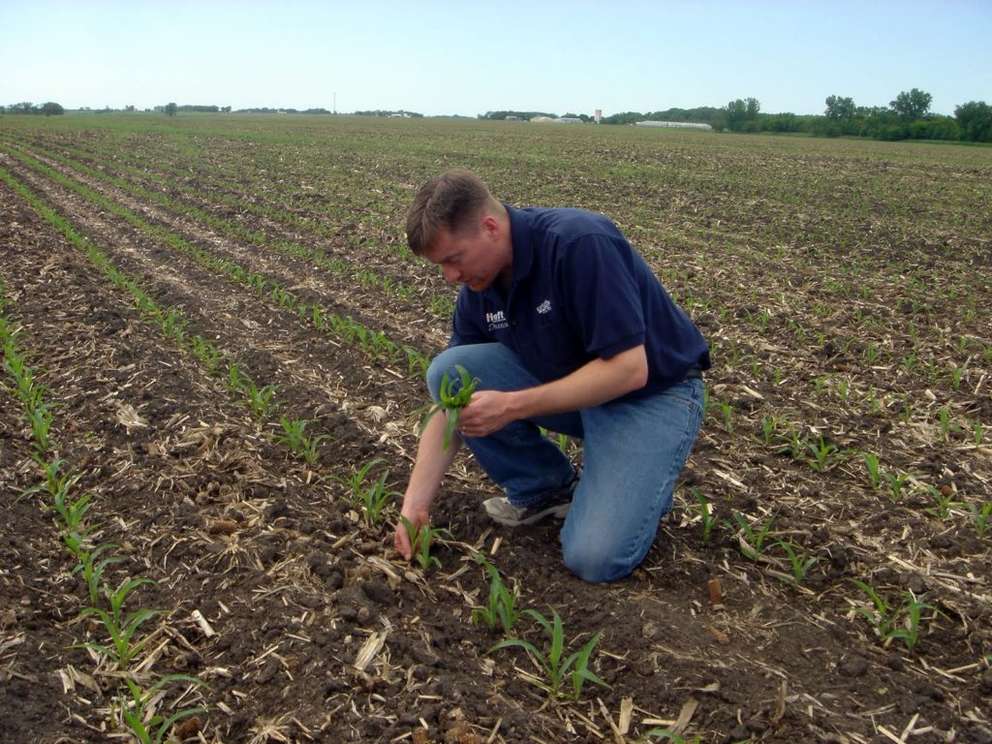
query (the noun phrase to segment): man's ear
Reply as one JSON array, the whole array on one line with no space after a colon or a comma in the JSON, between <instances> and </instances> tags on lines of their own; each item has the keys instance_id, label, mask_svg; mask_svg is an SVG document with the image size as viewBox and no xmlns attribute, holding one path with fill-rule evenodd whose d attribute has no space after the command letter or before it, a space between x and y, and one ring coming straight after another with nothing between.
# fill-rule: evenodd
<instances>
[{"instance_id":1,"label":"man's ear","mask_svg":"<svg viewBox=\"0 0 992 744\"><path fill-rule=\"evenodd\" d=\"M484 213L480 222L480 226L485 234L490 237L494 237L498 236L500 229L500 224L497 218L493 215L488 213Z\"/></svg>"}]
</instances>

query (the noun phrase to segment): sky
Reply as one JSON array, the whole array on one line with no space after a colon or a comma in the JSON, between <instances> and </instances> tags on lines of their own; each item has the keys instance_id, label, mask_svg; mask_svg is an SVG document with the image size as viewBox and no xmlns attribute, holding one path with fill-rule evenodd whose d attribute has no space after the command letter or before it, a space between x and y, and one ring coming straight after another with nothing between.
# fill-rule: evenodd
<instances>
[{"instance_id":1,"label":"sky","mask_svg":"<svg viewBox=\"0 0 992 744\"><path fill-rule=\"evenodd\" d=\"M427 0L280 1L244 0L0 0L0 104L55 101L67 108L148 108L168 102L256 107L328 108L343 112L373 109L408 110L430 115L475 115L491 110L543 111L555 114L662 110L673 107L722 106L736 98L756 97L764 112L822 113L827 95L851 96L857 105L887 105L901 91L916 87L933 94L932 112L952 114L955 106L970 100L992 101L992 0L858 0L720 0L570 0L480 2Z\"/></svg>"}]
</instances>

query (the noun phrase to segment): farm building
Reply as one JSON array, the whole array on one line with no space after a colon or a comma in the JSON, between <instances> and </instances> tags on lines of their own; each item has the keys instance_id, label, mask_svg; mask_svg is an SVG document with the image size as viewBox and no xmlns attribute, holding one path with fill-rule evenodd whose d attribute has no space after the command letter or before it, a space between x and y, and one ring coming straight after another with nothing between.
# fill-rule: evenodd
<instances>
[{"instance_id":1,"label":"farm building","mask_svg":"<svg viewBox=\"0 0 992 744\"><path fill-rule=\"evenodd\" d=\"M705 123L683 122L653 121L652 120L640 121L635 123L635 126L646 127L679 128L706 130L712 130L711 125Z\"/></svg>"},{"instance_id":2,"label":"farm building","mask_svg":"<svg viewBox=\"0 0 992 744\"><path fill-rule=\"evenodd\" d=\"M556 121L552 117L544 116L534 116L529 121L533 123L550 123Z\"/></svg>"}]
</instances>

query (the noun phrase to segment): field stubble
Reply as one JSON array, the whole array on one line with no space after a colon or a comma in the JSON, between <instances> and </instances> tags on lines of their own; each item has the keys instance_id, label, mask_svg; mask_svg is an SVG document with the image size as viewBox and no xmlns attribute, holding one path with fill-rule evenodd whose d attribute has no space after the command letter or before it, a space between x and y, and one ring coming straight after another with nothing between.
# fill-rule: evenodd
<instances>
[{"instance_id":1,"label":"field stubble","mask_svg":"<svg viewBox=\"0 0 992 744\"><path fill-rule=\"evenodd\" d=\"M140 672L196 674L210 686L196 692L210 711L196 726L206 741L633 741L660 727L707 741L989 741L990 555L982 509L989 502L992 345L987 326L992 153L983 149L581 128L577 131L481 123L182 118L91 118L0 126L1 166L100 246L162 306L179 308L191 326L261 382L275 384L282 414L312 422L309 431L329 436L312 466L279 445L274 418L258 419L190 355L164 338L8 187L1 185L6 259L0 272L26 345L56 401L57 452L82 473L107 534L154 587L143 587L149 606L168 607L153 631L163 644L141 661ZM435 549L442 566L424 575L387 550L389 528L367 521L341 481L376 456L389 462L390 486L401 487L415 445L413 413L423 400L422 385L411 372L316 331L303 318L174 249L177 238L258 273L429 355L441 346L445 328L436 311L451 294L432 270L402 255L402 213L417 183L451 164L472 167L508 202L598 208L617 220L714 345L705 428L654 549L634 578L605 588L586 585L562 573L553 527L509 532L488 526L478 511L479 494L490 490L470 461L461 459L435 518L452 535ZM84 669L98 689L70 689L43 702L61 713L40 724L39 708L4 706L19 716L12 730L99 740L113 720L117 678L98 655L71 648L61 637L91 638L93 623L73 620L71 566L51 557L59 537L19 493L32 482L24 425L5 415L3 456L18 529L4 549L31 573L3 575L3 593L20 603L25 582L59 584L58 592L37 591L2 623L4 672L52 684L54 670ZM488 592L487 575L471 558L472 548L484 550L520 596L520 606L556 610L575 646L604 631L590 668L611 687L586 686L577 702L552 701L526 680L535 672L524 652L486 652L500 638L468 622ZM146 230L53 178L34 159L156 226ZM331 268L277 249L280 239L341 259ZM22 649L45 647L44 663ZM519 630L539 645L540 628ZM217 634L206 636L193 611Z\"/></svg>"}]
</instances>

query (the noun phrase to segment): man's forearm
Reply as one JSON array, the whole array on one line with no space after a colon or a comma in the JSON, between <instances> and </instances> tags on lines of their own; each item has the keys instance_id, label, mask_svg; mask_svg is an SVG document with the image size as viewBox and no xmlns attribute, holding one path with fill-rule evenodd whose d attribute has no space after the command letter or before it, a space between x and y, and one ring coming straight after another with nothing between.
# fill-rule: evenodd
<instances>
[{"instance_id":1,"label":"man's forearm","mask_svg":"<svg viewBox=\"0 0 992 744\"><path fill-rule=\"evenodd\" d=\"M445 473L450 466L461 443L461 436L456 431L446 450L444 446L444 432L446 425L446 413L442 411L432 416L420 438L416 460L404 497L404 505L414 505L428 510L436 494Z\"/></svg>"},{"instance_id":2,"label":"man's forearm","mask_svg":"<svg viewBox=\"0 0 992 744\"><path fill-rule=\"evenodd\" d=\"M511 393L510 407L513 419L525 419L579 410L602 404L644 386L647 382L648 368L644 346L639 346L619 354L607 360L595 359L563 378L543 385Z\"/></svg>"}]
</instances>

